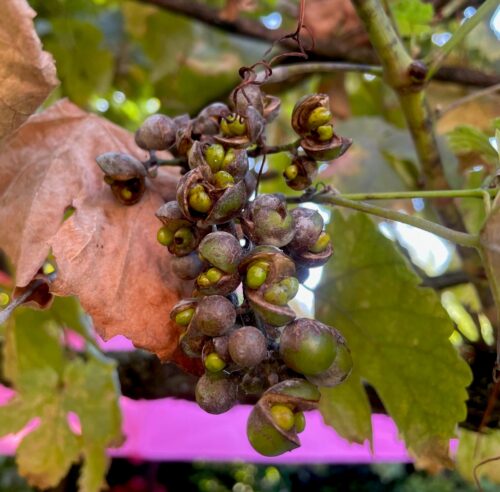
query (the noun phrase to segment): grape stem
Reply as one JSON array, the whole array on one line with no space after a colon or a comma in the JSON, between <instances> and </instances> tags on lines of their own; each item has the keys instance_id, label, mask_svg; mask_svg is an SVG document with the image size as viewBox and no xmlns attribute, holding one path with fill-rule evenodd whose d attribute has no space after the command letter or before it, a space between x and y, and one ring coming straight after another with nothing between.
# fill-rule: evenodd
<instances>
[{"instance_id":1,"label":"grape stem","mask_svg":"<svg viewBox=\"0 0 500 492\"><path fill-rule=\"evenodd\" d=\"M264 155L273 154L284 152L290 152L294 153L300 145L300 139L281 145L269 146L259 146L247 152L249 157L256 157ZM187 159L184 157L176 157L178 158L166 159L158 159L153 162L154 166L178 166L188 168Z\"/></svg>"},{"instance_id":2,"label":"grape stem","mask_svg":"<svg viewBox=\"0 0 500 492\"><path fill-rule=\"evenodd\" d=\"M427 191L362 194L350 194L342 195L327 187L320 191L307 192L299 197L293 197L286 199L290 203L296 203L311 202L321 204L334 205L360 211L369 214L390 220L407 224L435 234L456 244L467 247L476 248L480 247L479 236L453 230L449 228L420 217L376 206L362 201L363 200L409 198L477 197L481 199L484 195L483 191L489 194L498 190L459 190Z\"/></svg>"},{"instance_id":3,"label":"grape stem","mask_svg":"<svg viewBox=\"0 0 500 492\"><path fill-rule=\"evenodd\" d=\"M259 146L252 150L248 151L248 157L256 157L264 155L273 154L284 152L290 152L294 153L300 145L300 139L295 140L286 144L271 146Z\"/></svg>"},{"instance_id":4,"label":"grape stem","mask_svg":"<svg viewBox=\"0 0 500 492\"><path fill-rule=\"evenodd\" d=\"M384 192L378 193L362 193L342 194L338 195L347 199L356 201L375 200L413 199L414 198L432 198L436 199L443 198L474 198L495 197L498 192L497 188L489 189L477 189L445 190L434 190L420 191L422 190L410 191Z\"/></svg>"},{"instance_id":5,"label":"grape stem","mask_svg":"<svg viewBox=\"0 0 500 492\"><path fill-rule=\"evenodd\" d=\"M184 157L176 157L178 158L166 159L161 159L157 160L154 164L157 166L186 166L187 164L187 159Z\"/></svg>"}]
</instances>

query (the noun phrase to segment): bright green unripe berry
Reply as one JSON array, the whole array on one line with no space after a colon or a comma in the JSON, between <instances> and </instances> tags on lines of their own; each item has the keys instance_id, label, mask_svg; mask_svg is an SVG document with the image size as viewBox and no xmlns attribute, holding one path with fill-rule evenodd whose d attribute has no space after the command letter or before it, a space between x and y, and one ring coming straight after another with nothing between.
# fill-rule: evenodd
<instances>
[{"instance_id":1,"label":"bright green unripe berry","mask_svg":"<svg viewBox=\"0 0 500 492\"><path fill-rule=\"evenodd\" d=\"M189 227L180 227L182 228L176 230L174 236L174 242L179 246L184 246L190 243L194 242L195 238L193 234L193 233Z\"/></svg>"},{"instance_id":2,"label":"bright green unripe berry","mask_svg":"<svg viewBox=\"0 0 500 492\"><path fill-rule=\"evenodd\" d=\"M228 122L229 124L229 129L232 135L237 136L241 136L245 134L246 132L246 124L242 118L237 115L234 115L234 119L233 120Z\"/></svg>"},{"instance_id":3,"label":"bright green unripe berry","mask_svg":"<svg viewBox=\"0 0 500 492\"><path fill-rule=\"evenodd\" d=\"M333 136L333 126L331 125L325 125L318 127L316 130L318 134L318 137L320 141L326 141L330 140Z\"/></svg>"},{"instance_id":4,"label":"bright green unripe berry","mask_svg":"<svg viewBox=\"0 0 500 492\"><path fill-rule=\"evenodd\" d=\"M53 274L56 270L55 266L51 263L51 262L47 261L43 264L42 268L43 274L48 276L49 275Z\"/></svg>"},{"instance_id":5,"label":"bright green unripe berry","mask_svg":"<svg viewBox=\"0 0 500 492\"><path fill-rule=\"evenodd\" d=\"M205 152L205 158L207 163L211 169L215 173L220 169L225 157L225 152L223 146L219 144L213 144L208 147Z\"/></svg>"},{"instance_id":6,"label":"bright green unripe berry","mask_svg":"<svg viewBox=\"0 0 500 492\"><path fill-rule=\"evenodd\" d=\"M195 310L194 308L189 308L185 310L178 313L175 317L175 322L180 325L183 326L188 326L194 314Z\"/></svg>"},{"instance_id":7,"label":"bright green unripe berry","mask_svg":"<svg viewBox=\"0 0 500 492\"><path fill-rule=\"evenodd\" d=\"M319 127L327 124L331 120L332 116L331 112L326 108L322 106L319 106L312 111L309 116L307 123L308 128L311 130L317 129Z\"/></svg>"},{"instance_id":8,"label":"bright green unripe berry","mask_svg":"<svg viewBox=\"0 0 500 492\"><path fill-rule=\"evenodd\" d=\"M210 286L211 284L211 283L206 274L204 272L197 277L197 283L200 287L205 288Z\"/></svg>"},{"instance_id":9,"label":"bright green unripe berry","mask_svg":"<svg viewBox=\"0 0 500 492\"><path fill-rule=\"evenodd\" d=\"M234 114L235 115L230 115L226 118L221 121L220 127L223 134L230 137L233 136L241 136L245 135L246 131L246 124L242 118Z\"/></svg>"},{"instance_id":10,"label":"bright green unripe berry","mask_svg":"<svg viewBox=\"0 0 500 492\"><path fill-rule=\"evenodd\" d=\"M305 428L306 424L306 422L305 417L303 412L296 412L294 416L294 424L296 432L299 433L303 432Z\"/></svg>"},{"instance_id":11,"label":"bright green unripe berry","mask_svg":"<svg viewBox=\"0 0 500 492\"><path fill-rule=\"evenodd\" d=\"M312 319L301 318L294 321L285 326L281 334L280 343L280 355L287 366L297 372L309 376L315 376L324 372L331 366L336 357L338 344L333 331L326 325Z\"/></svg>"},{"instance_id":12,"label":"bright green unripe berry","mask_svg":"<svg viewBox=\"0 0 500 492\"><path fill-rule=\"evenodd\" d=\"M133 195L132 191L127 188L122 188L120 191L121 196L126 200L130 200L131 199Z\"/></svg>"},{"instance_id":13,"label":"bright green unripe berry","mask_svg":"<svg viewBox=\"0 0 500 492\"><path fill-rule=\"evenodd\" d=\"M235 158L235 154L233 149L229 149L226 153L224 160L222 164L222 168L224 169L228 166L233 162Z\"/></svg>"},{"instance_id":14,"label":"bright green unripe berry","mask_svg":"<svg viewBox=\"0 0 500 492\"><path fill-rule=\"evenodd\" d=\"M4 307L8 305L10 301L10 297L7 293L3 292L0 292L0 307Z\"/></svg>"},{"instance_id":15,"label":"bright green unripe berry","mask_svg":"<svg viewBox=\"0 0 500 492\"><path fill-rule=\"evenodd\" d=\"M285 288L289 300L293 299L296 295L298 291L299 287L299 282L297 278L293 277L287 277L280 282L280 285Z\"/></svg>"},{"instance_id":16,"label":"bright green unripe berry","mask_svg":"<svg viewBox=\"0 0 500 492\"><path fill-rule=\"evenodd\" d=\"M157 234L157 238L158 242L164 246L168 246L171 245L174 239L174 234L170 230L165 227L161 227L158 231Z\"/></svg>"},{"instance_id":17,"label":"bright green unripe berry","mask_svg":"<svg viewBox=\"0 0 500 492\"><path fill-rule=\"evenodd\" d=\"M318 238L316 242L309 250L310 252L315 253L320 253L326 250L330 244L331 240L330 236L327 232L322 232Z\"/></svg>"},{"instance_id":18,"label":"bright green unripe berry","mask_svg":"<svg viewBox=\"0 0 500 492\"><path fill-rule=\"evenodd\" d=\"M294 413L288 406L278 404L271 407L270 412L273 420L276 425L285 431L290 431L293 427L295 422L294 419Z\"/></svg>"},{"instance_id":19,"label":"bright green unripe berry","mask_svg":"<svg viewBox=\"0 0 500 492\"><path fill-rule=\"evenodd\" d=\"M222 134L226 136L230 136L230 133L228 121L226 119L222 119L220 123L220 129Z\"/></svg>"},{"instance_id":20,"label":"bright green unripe berry","mask_svg":"<svg viewBox=\"0 0 500 492\"><path fill-rule=\"evenodd\" d=\"M287 179L292 180L296 178L299 172L299 169L297 165L292 164L292 165L287 166L286 170L285 168L284 174Z\"/></svg>"},{"instance_id":21,"label":"bright green unripe berry","mask_svg":"<svg viewBox=\"0 0 500 492\"><path fill-rule=\"evenodd\" d=\"M279 284L274 284L264 291L264 299L268 302L275 305L281 306L285 306L289 300L288 293L287 289L283 286Z\"/></svg>"},{"instance_id":22,"label":"bright green unripe berry","mask_svg":"<svg viewBox=\"0 0 500 492\"><path fill-rule=\"evenodd\" d=\"M218 372L222 370L227 365L224 361L217 353L213 352L206 357L206 358L204 362L205 367L208 371L213 372Z\"/></svg>"},{"instance_id":23,"label":"bright green unripe berry","mask_svg":"<svg viewBox=\"0 0 500 492\"><path fill-rule=\"evenodd\" d=\"M202 184L197 184L192 187L191 187L189 191L189 195L198 194L196 193L204 192L205 190Z\"/></svg>"},{"instance_id":24,"label":"bright green unripe berry","mask_svg":"<svg viewBox=\"0 0 500 492\"><path fill-rule=\"evenodd\" d=\"M263 268L260 265L256 264L251 266L247 271L246 276L246 284L249 288L253 289L257 289L264 284L267 277L267 269Z\"/></svg>"},{"instance_id":25,"label":"bright green unripe berry","mask_svg":"<svg viewBox=\"0 0 500 492\"><path fill-rule=\"evenodd\" d=\"M203 191L199 191L192 193L190 193L189 198L189 206L194 210L201 213L205 213L209 212L212 206L212 201L210 197L203 188Z\"/></svg>"},{"instance_id":26,"label":"bright green unripe berry","mask_svg":"<svg viewBox=\"0 0 500 492\"><path fill-rule=\"evenodd\" d=\"M215 284L221 279L223 275L222 271L214 267L213 267L208 270L205 274L210 283L211 284Z\"/></svg>"},{"instance_id":27,"label":"bright green unripe berry","mask_svg":"<svg viewBox=\"0 0 500 492\"><path fill-rule=\"evenodd\" d=\"M216 187L225 189L230 187L234 185L234 180L233 176L229 173L225 171L218 171L214 176L214 182L216 186Z\"/></svg>"}]
</instances>

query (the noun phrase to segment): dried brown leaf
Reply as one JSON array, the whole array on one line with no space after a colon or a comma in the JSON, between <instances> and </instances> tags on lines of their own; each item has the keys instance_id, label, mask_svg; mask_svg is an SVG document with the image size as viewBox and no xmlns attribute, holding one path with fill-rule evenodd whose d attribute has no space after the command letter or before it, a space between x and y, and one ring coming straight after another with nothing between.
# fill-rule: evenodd
<instances>
[{"instance_id":1,"label":"dried brown leaf","mask_svg":"<svg viewBox=\"0 0 500 492\"><path fill-rule=\"evenodd\" d=\"M368 44L368 39L354 8L352 4L351 0L335 0L333 9L331 0L308 0L307 5L305 23L312 31L317 41L326 41L336 38L338 39L349 40L353 48L357 46L363 46Z\"/></svg>"},{"instance_id":2,"label":"dried brown leaf","mask_svg":"<svg viewBox=\"0 0 500 492\"><path fill-rule=\"evenodd\" d=\"M57 265L57 278L50 288L55 295L78 295L84 309L93 317L97 331L106 339L119 334L127 337L137 346L154 352L164 359L170 358L177 346L178 331L169 321L169 310L178 299L177 287L181 287L171 272L169 256L156 240L158 225L154 212L166 199L173 199L178 178L175 172L162 168L157 179L148 183L145 195L138 204L126 207L116 202L95 161L96 156L106 151L117 150L142 158L146 156L135 146L132 134L103 119L86 113L67 101L62 101L40 114L32 117L0 147L0 245L12 260L17 270L16 285L24 286L30 282L52 249ZM63 222L63 214L68 207L75 207L73 215Z\"/></svg>"},{"instance_id":3,"label":"dried brown leaf","mask_svg":"<svg viewBox=\"0 0 500 492\"><path fill-rule=\"evenodd\" d=\"M0 21L0 141L23 123L38 107L58 84L54 60L50 54L43 51L33 25L34 12L25 0L3 0Z\"/></svg>"}]
</instances>

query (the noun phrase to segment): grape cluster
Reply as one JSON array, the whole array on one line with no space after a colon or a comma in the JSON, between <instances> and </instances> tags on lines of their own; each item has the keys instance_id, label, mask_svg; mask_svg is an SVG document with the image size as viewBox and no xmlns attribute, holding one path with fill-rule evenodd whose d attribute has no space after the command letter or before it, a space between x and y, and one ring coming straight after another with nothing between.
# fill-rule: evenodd
<instances>
[{"instance_id":1,"label":"grape cluster","mask_svg":"<svg viewBox=\"0 0 500 492\"><path fill-rule=\"evenodd\" d=\"M156 238L173 256L173 270L180 279L193 282L192 297L179 302L171 311L171 319L181 328L180 345L186 356L201 359L206 371L196 385L196 399L200 407L212 414L227 412L239 399L257 399L248 421L247 433L251 444L260 454L274 456L300 446L298 435L305 427L304 412L316 408L320 397L318 386L331 387L340 383L351 373L352 361L345 340L337 330L313 319L298 318L289 304L298 292L299 282L307 278L308 268L324 265L332 255L332 246L321 215L315 210L299 207L290 210L282 194L256 194L256 173L249 167L249 153L255 155L257 149L265 149L265 128L278 114L280 103L278 98L264 94L258 85L249 85L233 91L230 106L220 103L210 104L194 120L185 115L174 118L161 115L150 116L136 133L136 144L150 153L149 162L143 163L128 155L114 152L104 154L96 158L113 193L120 202L130 206L139 201L144 191L146 178L156 175L157 151L169 150L185 169L178 184L176 200L165 203L156 214L162 224ZM283 178L293 190L303 190L311 186L320 161L335 159L346 151L351 142L334 133L328 97L322 93L305 96L296 104L292 117L292 127L300 138Z\"/></svg>"}]
</instances>

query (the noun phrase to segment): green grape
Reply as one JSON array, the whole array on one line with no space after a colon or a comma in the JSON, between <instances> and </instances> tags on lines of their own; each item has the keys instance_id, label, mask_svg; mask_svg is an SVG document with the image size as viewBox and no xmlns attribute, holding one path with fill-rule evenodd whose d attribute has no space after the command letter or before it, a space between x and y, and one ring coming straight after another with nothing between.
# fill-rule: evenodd
<instances>
[{"instance_id":1,"label":"green grape","mask_svg":"<svg viewBox=\"0 0 500 492\"><path fill-rule=\"evenodd\" d=\"M211 372L218 372L222 370L226 365L224 361L217 353L213 352L208 355L205 360L204 363L206 369Z\"/></svg>"},{"instance_id":2,"label":"green grape","mask_svg":"<svg viewBox=\"0 0 500 492\"><path fill-rule=\"evenodd\" d=\"M132 191L127 188L122 188L120 191L120 193L123 199L127 201L131 199L133 196L133 195Z\"/></svg>"},{"instance_id":3,"label":"green grape","mask_svg":"<svg viewBox=\"0 0 500 492\"><path fill-rule=\"evenodd\" d=\"M42 268L43 274L48 276L54 273L56 270L55 266L51 263L52 262L47 261L43 264Z\"/></svg>"},{"instance_id":4,"label":"green grape","mask_svg":"<svg viewBox=\"0 0 500 492\"><path fill-rule=\"evenodd\" d=\"M293 180L294 179L298 176L299 170L298 166L293 164L288 166L287 167L284 172L285 177L289 180Z\"/></svg>"},{"instance_id":5,"label":"green grape","mask_svg":"<svg viewBox=\"0 0 500 492\"><path fill-rule=\"evenodd\" d=\"M234 185L234 180L233 176L229 173L225 171L218 171L214 176L214 182L216 187L221 188L223 189L228 188Z\"/></svg>"},{"instance_id":6,"label":"green grape","mask_svg":"<svg viewBox=\"0 0 500 492\"><path fill-rule=\"evenodd\" d=\"M325 125L318 127L316 130L318 134L318 137L320 141L326 141L330 140L333 136L333 126L331 125Z\"/></svg>"},{"instance_id":7,"label":"green grape","mask_svg":"<svg viewBox=\"0 0 500 492\"><path fill-rule=\"evenodd\" d=\"M283 286L279 284L272 285L264 291L264 299L268 302L275 305L281 306L285 306L288 302L289 299L287 289Z\"/></svg>"},{"instance_id":8,"label":"green grape","mask_svg":"<svg viewBox=\"0 0 500 492\"><path fill-rule=\"evenodd\" d=\"M171 245L174 239L174 234L170 230L165 227L161 227L158 231L157 234L157 238L158 242L164 246L168 246Z\"/></svg>"},{"instance_id":9,"label":"green grape","mask_svg":"<svg viewBox=\"0 0 500 492\"><path fill-rule=\"evenodd\" d=\"M203 191L197 191L190 193L189 198L189 206L194 210L201 213L205 213L209 212L212 206L212 201L210 197L203 188Z\"/></svg>"},{"instance_id":10,"label":"green grape","mask_svg":"<svg viewBox=\"0 0 500 492\"><path fill-rule=\"evenodd\" d=\"M331 243L331 239L329 234L325 232L322 232L318 238L316 242L309 250L310 252L318 254L326 250L330 244Z\"/></svg>"},{"instance_id":11,"label":"green grape","mask_svg":"<svg viewBox=\"0 0 500 492\"><path fill-rule=\"evenodd\" d=\"M214 267L213 267L208 270L207 271L205 275L210 282L210 284L215 284L221 279L223 275L222 271Z\"/></svg>"},{"instance_id":12,"label":"green grape","mask_svg":"<svg viewBox=\"0 0 500 492\"><path fill-rule=\"evenodd\" d=\"M195 310L194 308L189 308L185 310L178 313L175 317L175 322L180 325L183 326L188 326L194 314Z\"/></svg>"},{"instance_id":13,"label":"green grape","mask_svg":"<svg viewBox=\"0 0 500 492\"><path fill-rule=\"evenodd\" d=\"M316 129L321 126L325 125L331 120L332 116L331 112L326 108L322 106L318 106L310 114L307 123L309 129L312 130Z\"/></svg>"},{"instance_id":14,"label":"green grape","mask_svg":"<svg viewBox=\"0 0 500 492\"><path fill-rule=\"evenodd\" d=\"M290 431L293 427L295 422L293 411L287 406L278 404L271 407L270 411L274 422L277 426L286 431Z\"/></svg>"},{"instance_id":15,"label":"green grape","mask_svg":"<svg viewBox=\"0 0 500 492\"><path fill-rule=\"evenodd\" d=\"M303 412L296 412L294 416L294 424L296 432L299 433L303 432L305 428L306 424L306 422L305 417Z\"/></svg>"},{"instance_id":16,"label":"green grape","mask_svg":"<svg viewBox=\"0 0 500 492\"><path fill-rule=\"evenodd\" d=\"M246 274L246 284L249 288L253 289L257 289L265 283L267 276L267 269L258 264L255 264L250 266Z\"/></svg>"},{"instance_id":17,"label":"green grape","mask_svg":"<svg viewBox=\"0 0 500 492\"><path fill-rule=\"evenodd\" d=\"M222 164L222 168L225 169L231 164L232 164L235 158L235 153L233 149L228 149L224 158L224 160Z\"/></svg>"},{"instance_id":18,"label":"green grape","mask_svg":"<svg viewBox=\"0 0 500 492\"><path fill-rule=\"evenodd\" d=\"M8 305L10 301L10 295L4 292L0 292L0 307L4 307Z\"/></svg>"},{"instance_id":19,"label":"green grape","mask_svg":"<svg viewBox=\"0 0 500 492\"><path fill-rule=\"evenodd\" d=\"M224 162L225 156L225 151L222 145L218 144L211 144L205 151L205 158L207 163L215 174L221 167L222 163Z\"/></svg>"}]
</instances>

